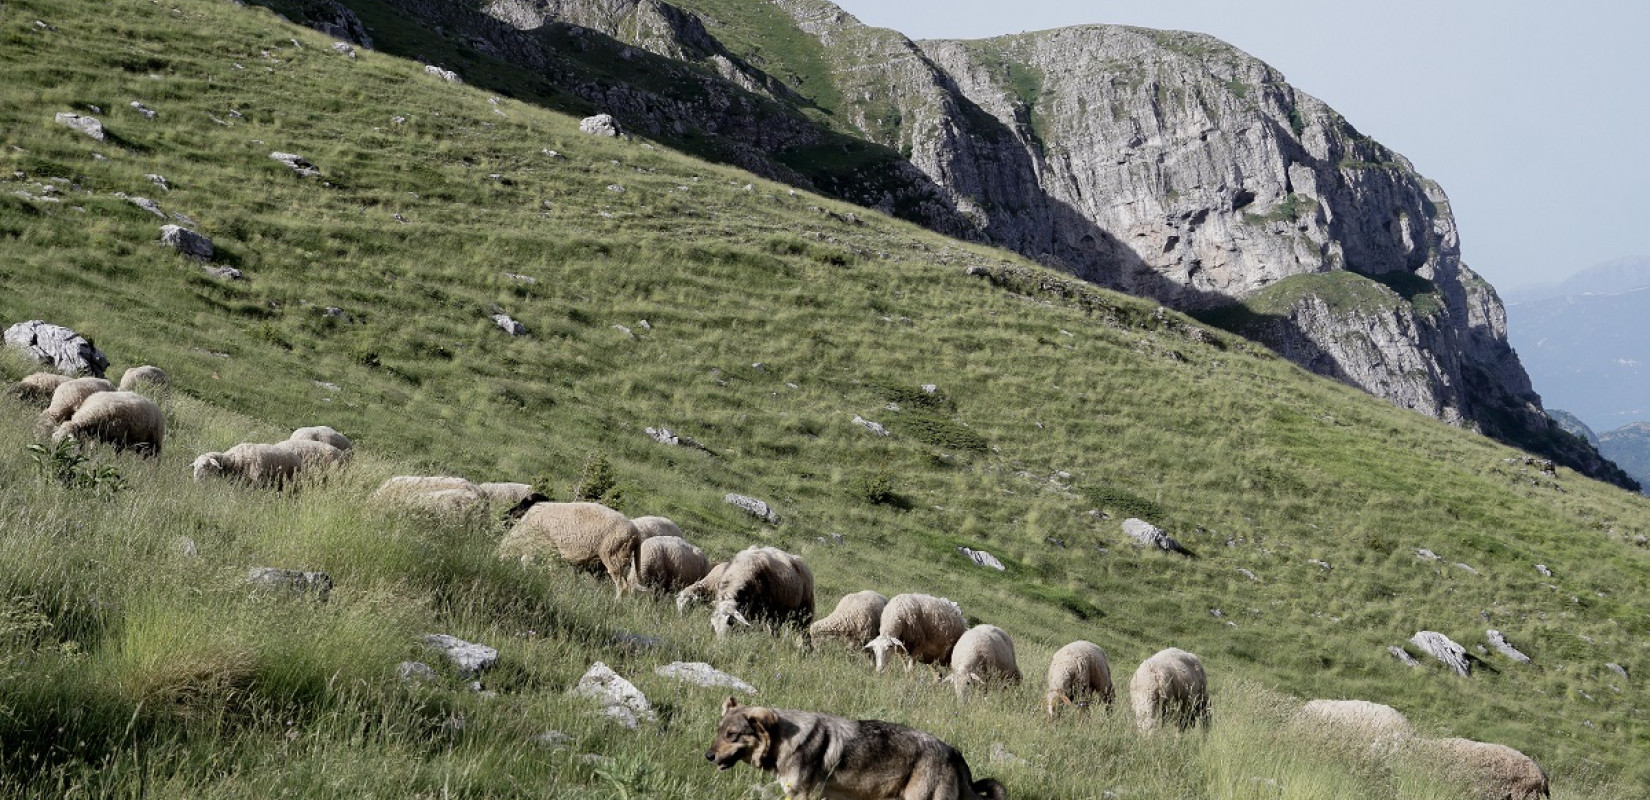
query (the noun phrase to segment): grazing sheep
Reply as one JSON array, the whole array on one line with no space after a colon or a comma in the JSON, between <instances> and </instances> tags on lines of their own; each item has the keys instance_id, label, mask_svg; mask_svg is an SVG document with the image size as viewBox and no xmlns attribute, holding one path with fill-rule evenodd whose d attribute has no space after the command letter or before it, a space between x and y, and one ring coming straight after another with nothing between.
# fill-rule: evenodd
<instances>
[{"instance_id":1,"label":"grazing sheep","mask_svg":"<svg viewBox=\"0 0 1650 800\"><path fill-rule=\"evenodd\" d=\"M549 502L549 497L536 491L529 484L514 482L488 482L476 485L490 507L504 519L514 522L518 521L533 505L544 502Z\"/></svg>"},{"instance_id":2,"label":"grazing sheep","mask_svg":"<svg viewBox=\"0 0 1650 800\"><path fill-rule=\"evenodd\" d=\"M396 476L385 480L372 494L368 500L385 506L432 514L445 518L463 517L475 513L485 505L485 497L475 484L463 478L442 476Z\"/></svg>"},{"instance_id":3,"label":"grazing sheep","mask_svg":"<svg viewBox=\"0 0 1650 800\"><path fill-rule=\"evenodd\" d=\"M879 620L879 635L864 646L874 654L876 672L882 672L886 666L888 651L895 650L905 654L907 673L919 662L926 664L938 675L937 667L949 665L953 648L968 626L959 606L948 599L915 593L897 595L888 601Z\"/></svg>"},{"instance_id":4,"label":"grazing sheep","mask_svg":"<svg viewBox=\"0 0 1650 800\"><path fill-rule=\"evenodd\" d=\"M613 580L617 598L634 589L639 569L639 554L642 537L628 518L619 512L596 503L581 502L577 503L541 503L533 506L501 541L497 551L501 559L518 558L525 563L541 558L556 556L572 565L592 571L604 571Z\"/></svg>"},{"instance_id":5,"label":"grazing sheep","mask_svg":"<svg viewBox=\"0 0 1650 800\"><path fill-rule=\"evenodd\" d=\"M159 368L151 365L142 365L129 368L123 373L118 387L120 391L136 391L144 385L164 389L170 386L169 375Z\"/></svg>"},{"instance_id":6,"label":"grazing sheep","mask_svg":"<svg viewBox=\"0 0 1650 800\"><path fill-rule=\"evenodd\" d=\"M1549 778L1535 761L1516 749L1503 745L1460 738L1448 738L1436 740L1417 740L1423 751L1435 756L1457 776L1471 781L1484 800L1533 800L1550 797Z\"/></svg>"},{"instance_id":7,"label":"grazing sheep","mask_svg":"<svg viewBox=\"0 0 1650 800\"><path fill-rule=\"evenodd\" d=\"M663 536L684 537L682 530L678 525L668 518L659 516L644 516L633 518L632 522L644 539L654 537Z\"/></svg>"},{"instance_id":8,"label":"grazing sheep","mask_svg":"<svg viewBox=\"0 0 1650 800\"><path fill-rule=\"evenodd\" d=\"M638 581L640 586L658 592L675 593L703 578L710 570L710 563L702 550L678 536L655 536L643 539L640 551Z\"/></svg>"},{"instance_id":9,"label":"grazing sheep","mask_svg":"<svg viewBox=\"0 0 1650 800\"><path fill-rule=\"evenodd\" d=\"M96 392L82 403L70 419L58 426L52 437L54 443L68 439L89 439L111 444L119 451L131 447L146 456L159 456L166 433L165 415L153 401L135 392Z\"/></svg>"},{"instance_id":10,"label":"grazing sheep","mask_svg":"<svg viewBox=\"0 0 1650 800\"><path fill-rule=\"evenodd\" d=\"M353 450L353 444L350 439L329 426L311 426L295 429L289 437L287 441L315 441L327 444L347 453Z\"/></svg>"},{"instance_id":11,"label":"grazing sheep","mask_svg":"<svg viewBox=\"0 0 1650 800\"><path fill-rule=\"evenodd\" d=\"M1414 729L1402 713L1389 706L1362 700L1338 700L1317 699L1306 702L1296 719L1303 724L1309 724L1368 739L1377 744L1395 745L1415 737Z\"/></svg>"},{"instance_id":12,"label":"grazing sheep","mask_svg":"<svg viewBox=\"0 0 1650 800\"><path fill-rule=\"evenodd\" d=\"M296 454L300 457L302 471L321 470L342 465L348 462L351 453L324 442L313 440L289 440L274 444Z\"/></svg>"},{"instance_id":13,"label":"grazing sheep","mask_svg":"<svg viewBox=\"0 0 1650 800\"><path fill-rule=\"evenodd\" d=\"M48 425L54 427L68 421L89 397L97 393L117 391L115 385L104 378L77 378L62 382L53 392L51 402L42 416Z\"/></svg>"},{"instance_id":14,"label":"grazing sheep","mask_svg":"<svg viewBox=\"0 0 1650 800\"><path fill-rule=\"evenodd\" d=\"M1000 627L982 623L966 631L957 641L951 658L952 672L949 677L960 700L964 698L969 683L1018 685L1022 679L1011 638Z\"/></svg>"},{"instance_id":15,"label":"grazing sheep","mask_svg":"<svg viewBox=\"0 0 1650 800\"><path fill-rule=\"evenodd\" d=\"M882 613L889 599L876 591L865 590L844 596L830 615L813 623L808 630L809 640L836 639L856 650L862 650L866 644L877 635Z\"/></svg>"},{"instance_id":16,"label":"grazing sheep","mask_svg":"<svg viewBox=\"0 0 1650 800\"><path fill-rule=\"evenodd\" d=\"M220 477L257 487L280 488L295 477L303 465L301 455L297 451L271 444L255 443L240 443L223 452L209 452L198 456L191 465L195 482L203 482L209 478Z\"/></svg>"},{"instance_id":17,"label":"grazing sheep","mask_svg":"<svg viewBox=\"0 0 1650 800\"><path fill-rule=\"evenodd\" d=\"M50 372L38 372L26 376L8 390L8 394L25 404L43 409L49 406L57 387L73 379L69 376Z\"/></svg>"},{"instance_id":18,"label":"grazing sheep","mask_svg":"<svg viewBox=\"0 0 1650 800\"><path fill-rule=\"evenodd\" d=\"M722 575L714 596L716 604L712 617L712 625L718 636L724 636L731 622L747 623L748 618L779 624L791 622L804 626L810 623L815 609L813 575L800 557L776 548L753 546L735 555Z\"/></svg>"},{"instance_id":19,"label":"grazing sheep","mask_svg":"<svg viewBox=\"0 0 1650 800\"><path fill-rule=\"evenodd\" d=\"M704 577L678 592L676 598L676 604L679 615L684 613L687 607L698 602L708 601L714 597L723 575L731 562L721 562L711 566L709 570Z\"/></svg>"},{"instance_id":20,"label":"grazing sheep","mask_svg":"<svg viewBox=\"0 0 1650 800\"><path fill-rule=\"evenodd\" d=\"M1206 674L1200 659L1194 654L1175 648L1168 648L1157 653L1142 663L1133 676L1130 686L1131 700L1137 725L1142 732L1153 731L1161 722L1173 722L1181 731L1199 723L1209 725L1210 709Z\"/></svg>"},{"instance_id":21,"label":"grazing sheep","mask_svg":"<svg viewBox=\"0 0 1650 800\"><path fill-rule=\"evenodd\" d=\"M1108 707L1114 702L1115 692L1107 656L1103 649L1090 641L1080 640L1066 645L1054 654L1047 673L1048 691L1044 703L1048 715L1053 719L1059 706L1074 706L1086 712L1095 696Z\"/></svg>"}]
</instances>

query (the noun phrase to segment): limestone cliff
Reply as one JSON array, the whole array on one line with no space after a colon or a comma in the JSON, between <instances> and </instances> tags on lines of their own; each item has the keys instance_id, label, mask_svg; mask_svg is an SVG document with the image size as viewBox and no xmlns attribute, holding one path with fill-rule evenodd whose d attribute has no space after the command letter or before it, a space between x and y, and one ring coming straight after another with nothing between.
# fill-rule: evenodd
<instances>
[{"instance_id":1,"label":"limestone cliff","mask_svg":"<svg viewBox=\"0 0 1650 800\"><path fill-rule=\"evenodd\" d=\"M1095 25L974 41L912 41L893 31L870 28L825 0L732 3L711 0L492 0L454 4L429 0L361 0L359 12L384 4L486 57L530 71L554 87L651 135L707 156L905 217L945 233L998 244L1100 285L1156 299L1172 308L1224 319L1303 365L1429 415L1542 452L1589 474L1627 486L1631 482L1588 447L1555 433L1506 338L1504 311L1493 290L1461 263L1455 224L1442 189L1416 173L1407 160L1363 135L1324 103L1296 90L1268 65L1214 38L1197 34ZM396 45L380 30L381 48Z\"/></svg>"}]
</instances>

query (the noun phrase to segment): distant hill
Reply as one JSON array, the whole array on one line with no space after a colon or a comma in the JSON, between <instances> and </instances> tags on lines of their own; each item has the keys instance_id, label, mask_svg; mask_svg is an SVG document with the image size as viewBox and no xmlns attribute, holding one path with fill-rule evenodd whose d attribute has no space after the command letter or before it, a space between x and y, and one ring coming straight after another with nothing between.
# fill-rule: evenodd
<instances>
[{"instance_id":1,"label":"distant hill","mask_svg":"<svg viewBox=\"0 0 1650 800\"><path fill-rule=\"evenodd\" d=\"M1644 485L1646 476L1650 476L1650 422L1637 422L1605 433L1600 436L1600 450L1606 456Z\"/></svg>"},{"instance_id":2,"label":"distant hill","mask_svg":"<svg viewBox=\"0 0 1650 800\"><path fill-rule=\"evenodd\" d=\"M1563 430L1585 440L1596 448L1600 445L1600 439L1597 433L1576 416L1564 410L1553 408L1548 408L1547 413L1559 426Z\"/></svg>"},{"instance_id":3,"label":"distant hill","mask_svg":"<svg viewBox=\"0 0 1650 800\"><path fill-rule=\"evenodd\" d=\"M1545 406L1567 409L1595 430L1609 430L1650 418L1650 314L1650 257L1614 261L1590 268L1559 284L1521 288L1506 293L1509 337Z\"/></svg>"}]
</instances>

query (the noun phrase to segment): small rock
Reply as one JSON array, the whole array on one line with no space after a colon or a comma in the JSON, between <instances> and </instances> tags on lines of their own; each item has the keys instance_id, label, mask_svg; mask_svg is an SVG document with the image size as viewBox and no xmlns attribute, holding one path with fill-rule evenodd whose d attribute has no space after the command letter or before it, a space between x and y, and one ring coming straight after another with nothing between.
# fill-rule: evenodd
<instances>
[{"instance_id":1,"label":"small rock","mask_svg":"<svg viewBox=\"0 0 1650 800\"><path fill-rule=\"evenodd\" d=\"M470 643L445 634L431 634L423 637L422 641L429 648L443 653L453 665L466 677L472 677L494 666L498 659L497 649L483 645Z\"/></svg>"},{"instance_id":2,"label":"small rock","mask_svg":"<svg viewBox=\"0 0 1650 800\"><path fill-rule=\"evenodd\" d=\"M213 277L225 280L239 280L244 278L242 271L236 268L230 267L205 267L205 272Z\"/></svg>"},{"instance_id":3,"label":"small rock","mask_svg":"<svg viewBox=\"0 0 1650 800\"><path fill-rule=\"evenodd\" d=\"M724 502L731 504L771 524L778 524L779 517L768 504L760 500L734 493L728 493L724 498Z\"/></svg>"},{"instance_id":4,"label":"small rock","mask_svg":"<svg viewBox=\"0 0 1650 800\"><path fill-rule=\"evenodd\" d=\"M334 585L329 573L262 567L251 567L247 579L255 586L265 589L283 590L302 595L313 592L318 600L326 602Z\"/></svg>"},{"instance_id":5,"label":"small rock","mask_svg":"<svg viewBox=\"0 0 1650 800\"><path fill-rule=\"evenodd\" d=\"M626 326L615 324L612 327L628 338L635 338L633 331Z\"/></svg>"},{"instance_id":6,"label":"small rock","mask_svg":"<svg viewBox=\"0 0 1650 800\"><path fill-rule=\"evenodd\" d=\"M1442 558L1429 549L1421 548L1416 551L1417 558L1427 561L1438 561Z\"/></svg>"},{"instance_id":7,"label":"small rock","mask_svg":"<svg viewBox=\"0 0 1650 800\"><path fill-rule=\"evenodd\" d=\"M632 650L643 650L656 648L665 644L662 638L655 636L636 634L621 631L613 634L612 641L616 646Z\"/></svg>"},{"instance_id":8,"label":"small rock","mask_svg":"<svg viewBox=\"0 0 1650 800\"><path fill-rule=\"evenodd\" d=\"M1013 753L1001 742L993 742L990 748L988 759L991 764L1004 764L1018 766L1030 766L1029 762Z\"/></svg>"},{"instance_id":9,"label":"small rock","mask_svg":"<svg viewBox=\"0 0 1650 800\"><path fill-rule=\"evenodd\" d=\"M166 214L155 201L141 197L128 197L128 201L139 208L153 214L162 219L168 219Z\"/></svg>"},{"instance_id":10,"label":"small rock","mask_svg":"<svg viewBox=\"0 0 1650 800\"><path fill-rule=\"evenodd\" d=\"M284 164L294 171L299 177L313 177L321 174L319 169L309 160L298 154L279 152L271 152L270 158Z\"/></svg>"},{"instance_id":11,"label":"small rock","mask_svg":"<svg viewBox=\"0 0 1650 800\"><path fill-rule=\"evenodd\" d=\"M938 388L936 384L924 384L919 387L925 393L931 395L938 393Z\"/></svg>"},{"instance_id":12,"label":"small rock","mask_svg":"<svg viewBox=\"0 0 1650 800\"><path fill-rule=\"evenodd\" d=\"M1259 580L1255 573L1245 568L1238 568L1237 571L1250 580L1254 582L1259 582Z\"/></svg>"},{"instance_id":13,"label":"small rock","mask_svg":"<svg viewBox=\"0 0 1650 800\"><path fill-rule=\"evenodd\" d=\"M1396 646L1389 646L1386 650L1401 662L1407 666L1414 667L1419 667L1420 663L1406 652L1403 648Z\"/></svg>"},{"instance_id":14,"label":"small rock","mask_svg":"<svg viewBox=\"0 0 1650 800\"><path fill-rule=\"evenodd\" d=\"M682 662L678 661L656 668L657 674L704 687L724 687L750 694L758 693L757 689L743 680L716 669L707 663L701 662Z\"/></svg>"},{"instance_id":15,"label":"small rock","mask_svg":"<svg viewBox=\"0 0 1650 800\"><path fill-rule=\"evenodd\" d=\"M630 729L637 728L641 720L653 721L656 716L645 696L631 683L616 673L603 662L596 661L568 693L571 695L595 699L603 706L602 713Z\"/></svg>"},{"instance_id":16,"label":"small rock","mask_svg":"<svg viewBox=\"0 0 1650 800\"><path fill-rule=\"evenodd\" d=\"M1195 555L1182 545L1156 526L1137 518L1128 518L1122 522L1122 531L1142 546L1152 547L1163 551L1180 553L1189 556Z\"/></svg>"},{"instance_id":17,"label":"small rock","mask_svg":"<svg viewBox=\"0 0 1650 800\"><path fill-rule=\"evenodd\" d=\"M511 336L523 336L527 334L527 330L524 324L511 318L504 314L497 314L492 317L495 324Z\"/></svg>"},{"instance_id":18,"label":"small rock","mask_svg":"<svg viewBox=\"0 0 1650 800\"><path fill-rule=\"evenodd\" d=\"M1463 677L1469 676L1471 666L1466 657L1466 651L1464 647L1440 633L1431 631L1420 631L1411 638L1409 642L1440 661Z\"/></svg>"},{"instance_id":19,"label":"small rock","mask_svg":"<svg viewBox=\"0 0 1650 800\"><path fill-rule=\"evenodd\" d=\"M1552 571L1544 564L1538 564L1534 566L1538 573L1545 577L1552 577L1553 575Z\"/></svg>"},{"instance_id":20,"label":"small rock","mask_svg":"<svg viewBox=\"0 0 1650 800\"><path fill-rule=\"evenodd\" d=\"M1476 569L1466 564L1457 562L1459 563L1452 564L1457 568L1476 576L1480 574Z\"/></svg>"},{"instance_id":21,"label":"small rock","mask_svg":"<svg viewBox=\"0 0 1650 800\"><path fill-rule=\"evenodd\" d=\"M98 141L104 141L106 137L103 126L98 119L69 112L63 112L55 114L55 121L89 136Z\"/></svg>"},{"instance_id":22,"label":"small rock","mask_svg":"<svg viewBox=\"0 0 1650 800\"><path fill-rule=\"evenodd\" d=\"M607 137L617 137L621 135L620 129L614 118L607 114L600 114L582 119L579 127L581 132L592 135Z\"/></svg>"},{"instance_id":23,"label":"small rock","mask_svg":"<svg viewBox=\"0 0 1650 800\"><path fill-rule=\"evenodd\" d=\"M957 550L977 566L992 568L999 571L1006 571L1006 567L994 555L982 550L976 550L966 547L958 547Z\"/></svg>"},{"instance_id":24,"label":"small rock","mask_svg":"<svg viewBox=\"0 0 1650 800\"><path fill-rule=\"evenodd\" d=\"M627 191L624 186L616 184L609 184L606 188L611 192L619 194L623 194Z\"/></svg>"},{"instance_id":25,"label":"small rock","mask_svg":"<svg viewBox=\"0 0 1650 800\"><path fill-rule=\"evenodd\" d=\"M131 101L130 106L139 113L149 119L153 119L157 116L157 112L148 108L142 103L138 101Z\"/></svg>"},{"instance_id":26,"label":"small rock","mask_svg":"<svg viewBox=\"0 0 1650 800\"><path fill-rule=\"evenodd\" d=\"M346 323L352 322L352 317L341 308L329 306L324 309L323 316L327 318L338 319Z\"/></svg>"},{"instance_id":27,"label":"small rock","mask_svg":"<svg viewBox=\"0 0 1650 800\"><path fill-rule=\"evenodd\" d=\"M863 418L856 414L853 419L853 423L861 426L879 436L885 437L890 435L888 430L881 424Z\"/></svg>"},{"instance_id":28,"label":"small rock","mask_svg":"<svg viewBox=\"0 0 1650 800\"><path fill-rule=\"evenodd\" d=\"M195 542L191 537L183 536L175 539L175 544L178 554L186 558L199 558L198 548Z\"/></svg>"},{"instance_id":29,"label":"small rock","mask_svg":"<svg viewBox=\"0 0 1650 800\"><path fill-rule=\"evenodd\" d=\"M1319 567L1324 570L1332 570L1332 566L1327 562L1317 559L1309 559L1308 563L1312 564Z\"/></svg>"},{"instance_id":30,"label":"small rock","mask_svg":"<svg viewBox=\"0 0 1650 800\"><path fill-rule=\"evenodd\" d=\"M447 70L435 65L426 65L424 71L428 74L439 78L446 82L456 84L463 84L462 79L454 71Z\"/></svg>"},{"instance_id":31,"label":"small rock","mask_svg":"<svg viewBox=\"0 0 1650 800\"><path fill-rule=\"evenodd\" d=\"M163 224L160 228L160 243L190 257L202 261L210 261L216 251L208 238L177 224Z\"/></svg>"},{"instance_id":32,"label":"small rock","mask_svg":"<svg viewBox=\"0 0 1650 800\"><path fill-rule=\"evenodd\" d=\"M506 272L501 273L506 277L510 279L521 283L532 284L536 283L536 279L528 275Z\"/></svg>"},{"instance_id":33,"label":"small rock","mask_svg":"<svg viewBox=\"0 0 1650 800\"><path fill-rule=\"evenodd\" d=\"M550 747L559 750L570 746L574 740L572 736L556 730L550 730L534 736L531 741L537 744Z\"/></svg>"},{"instance_id":34,"label":"small rock","mask_svg":"<svg viewBox=\"0 0 1650 800\"><path fill-rule=\"evenodd\" d=\"M1612 662L1605 665L1605 666L1624 680L1629 678L1629 675L1627 671L1622 665Z\"/></svg>"},{"instance_id":35,"label":"small rock","mask_svg":"<svg viewBox=\"0 0 1650 800\"><path fill-rule=\"evenodd\" d=\"M145 178L166 191L170 191L170 186L167 178L158 174L145 174Z\"/></svg>"},{"instance_id":36,"label":"small rock","mask_svg":"<svg viewBox=\"0 0 1650 800\"><path fill-rule=\"evenodd\" d=\"M356 49L350 44L345 42L340 41L332 43L332 49L336 52L349 58L353 59L357 57Z\"/></svg>"},{"instance_id":37,"label":"small rock","mask_svg":"<svg viewBox=\"0 0 1650 800\"><path fill-rule=\"evenodd\" d=\"M425 662L405 661L398 664L396 669L397 679L403 682L434 682L439 680L439 676L435 669Z\"/></svg>"}]
</instances>

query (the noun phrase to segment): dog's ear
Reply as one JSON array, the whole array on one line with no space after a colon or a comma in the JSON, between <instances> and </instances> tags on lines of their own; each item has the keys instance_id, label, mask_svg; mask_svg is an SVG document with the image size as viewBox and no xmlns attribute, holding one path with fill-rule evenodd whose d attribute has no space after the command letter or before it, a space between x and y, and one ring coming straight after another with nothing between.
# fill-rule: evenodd
<instances>
[{"instance_id":1,"label":"dog's ear","mask_svg":"<svg viewBox=\"0 0 1650 800\"><path fill-rule=\"evenodd\" d=\"M728 713L740 707L739 704L734 696L727 697L722 706L722 713L724 716Z\"/></svg>"},{"instance_id":2,"label":"dog's ear","mask_svg":"<svg viewBox=\"0 0 1650 800\"><path fill-rule=\"evenodd\" d=\"M778 723L778 716L771 708L753 708L748 714L748 719L757 727L765 730L775 727Z\"/></svg>"}]
</instances>

